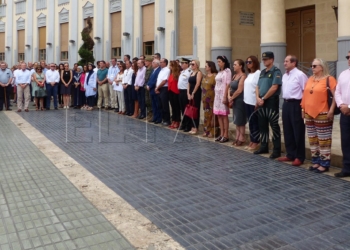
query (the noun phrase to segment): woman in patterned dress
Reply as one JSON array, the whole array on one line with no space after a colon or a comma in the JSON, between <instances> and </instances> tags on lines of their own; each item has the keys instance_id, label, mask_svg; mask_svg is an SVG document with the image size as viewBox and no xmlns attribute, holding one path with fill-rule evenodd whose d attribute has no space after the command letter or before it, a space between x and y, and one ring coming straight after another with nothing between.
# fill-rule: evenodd
<instances>
[{"instance_id":1,"label":"woman in patterned dress","mask_svg":"<svg viewBox=\"0 0 350 250\"><path fill-rule=\"evenodd\" d=\"M218 73L214 62L210 61L206 61L206 63L205 67L206 73L202 81L202 98L204 114L204 132L203 137L213 138L215 135L214 128L215 128L213 112L213 109L215 93L214 88L215 90L215 78L217 73Z\"/></svg>"},{"instance_id":2,"label":"woman in patterned dress","mask_svg":"<svg viewBox=\"0 0 350 250\"><path fill-rule=\"evenodd\" d=\"M228 60L225 56L217 56L217 63L219 67L220 71L215 78L216 83L215 87L215 91L214 106L213 113L218 116L218 119L220 130L221 135L214 140L222 143L229 142L228 134L229 124L228 116L230 113L228 105L227 90L228 90L227 86L230 84L232 75L230 68L230 64Z\"/></svg>"}]
</instances>

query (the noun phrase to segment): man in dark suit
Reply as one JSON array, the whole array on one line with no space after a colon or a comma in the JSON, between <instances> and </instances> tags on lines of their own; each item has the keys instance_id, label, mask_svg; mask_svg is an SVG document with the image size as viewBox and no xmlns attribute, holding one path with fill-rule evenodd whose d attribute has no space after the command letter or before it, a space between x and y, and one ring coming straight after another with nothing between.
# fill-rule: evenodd
<instances>
[{"instance_id":1,"label":"man in dark suit","mask_svg":"<svg viewBox=\"0 0 350 250\"><path fill-rule=\"evenodd\" d=\"M153 117L152 122L155 122L153 123L157 124L162 122L162 117L160 112L159 111L159 104L157 95L155 92L156 85L158 76L161 69L160 66L160 61L156 59L154 61L153 59L152 66L153 70L147 83L147 89L149 90L151 98L152 109L153 113Z\"/></svg>"}]
</instances>

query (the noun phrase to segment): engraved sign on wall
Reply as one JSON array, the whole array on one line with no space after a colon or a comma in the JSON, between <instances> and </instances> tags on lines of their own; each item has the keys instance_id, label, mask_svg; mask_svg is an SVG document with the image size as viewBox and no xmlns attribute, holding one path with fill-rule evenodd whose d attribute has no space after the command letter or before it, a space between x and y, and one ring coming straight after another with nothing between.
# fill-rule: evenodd
<instances>
[{"instance_id":1,"label":"engraved sign on wall","mask_svg":"<svg viewBox=\"0 0 350 250\"><path fill-rule=\"evenodd\" d=\"M251 12L243 12L241 11L239 12L240 16L240 20L239 24L242 25L247 25L254 26L254 17L255 13Z\"/></svg>"}]
</instances>

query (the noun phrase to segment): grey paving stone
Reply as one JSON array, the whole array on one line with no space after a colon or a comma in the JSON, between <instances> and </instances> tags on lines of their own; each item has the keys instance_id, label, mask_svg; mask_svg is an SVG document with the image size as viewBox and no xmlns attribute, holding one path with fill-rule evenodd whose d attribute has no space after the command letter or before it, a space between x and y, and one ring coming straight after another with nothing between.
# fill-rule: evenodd
<instances>
[{"instance_id":1,"label":"grey paving stone","mask_svg":"<svg viewBox=\"0 0 350 250\"><path fill-rule=\"evenodd\" d=\"M255 155L179 133L177 140L173 144L175 132L149 124L146 134L145 123L127 117L101 112L103 127L98 127L98 112L69 111L68 119L69 128L68 133L69 144L65 142L66 131L64 126L65 112L42 112L20 115L39 130L53 142L159 227L188 249L322 249L326 247L344 247L342 230L350 228L349 198L350 188L349 182L314 173ZM59 180L50 179L49 183L42 182L37 184L41 194L48 194L52 199L50 203L56 204L54 211L71 238L78 239L78 229L82 227L86 228L90 225L95 225L99 232L105 232L101 226L100 216L89 217L90 209L79 209L84 212L76 216L75 205L62 204L62 191L67 192L67 187L56 188L54 182ZM8 185L8 189L16 194L24 190L17 186ZM50 178L40 171L36 175L39 179ZM17 178L17 174L9 170L5 173L12 178ZM144 142L147 133L148 142ZM17 171L26 171L24 167ZM15 205L13 209L22 209ZM61 175L55 174L55 178Z\"/></svg>"},{"instance_id":2,"label":"grey paving stone","mask_svg":"<svg viewBox=\"0 0 350 250\"><path fill-rule=\"evenodd\" d=\"M73 240L92 239L91 245L87 244L83 247L89 247L104 243L99 241L108 238L107 242L110 249L133 249L129 242L125 240L105 218L66 178L26 137L23 133L10 122L6 116L0 114L1 139L0 144L1 149L0 160L0 248L16 250L23 249L79 249ZM101 237L95 238L93 233L102 232ZM108 237L102 237L102 234L108 234Z\"/></svg>"}]
</instances>

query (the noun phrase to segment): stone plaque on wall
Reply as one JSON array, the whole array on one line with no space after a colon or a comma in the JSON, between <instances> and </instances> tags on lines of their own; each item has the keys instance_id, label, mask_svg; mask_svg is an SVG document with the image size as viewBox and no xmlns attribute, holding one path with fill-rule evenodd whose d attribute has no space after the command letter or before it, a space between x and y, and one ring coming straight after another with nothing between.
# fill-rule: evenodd
<instances>
[{"instance_id":1,"label":"stone plaque on wall","mask_svg":"<svg viewBox=\"0 0 350 250\"><path fill-rule=\"evenodd\" d=\"M245 25L254 26L254 17L255 13L251 12L243 12L241 11L239 12L240 16L240 20L239 24L241 25Z\"/></svg>"}]
</instances>

